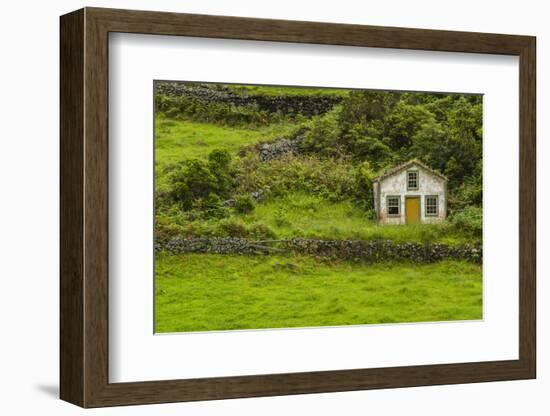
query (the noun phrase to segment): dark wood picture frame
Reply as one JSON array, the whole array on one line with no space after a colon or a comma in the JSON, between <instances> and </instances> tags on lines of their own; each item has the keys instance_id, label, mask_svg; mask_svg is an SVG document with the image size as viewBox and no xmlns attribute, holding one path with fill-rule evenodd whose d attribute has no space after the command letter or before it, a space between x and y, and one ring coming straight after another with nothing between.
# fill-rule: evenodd
<instances>
[{"instance_id":1,"label":"dark wood picture frame","mask_svg":"<svg viewBox=\"0 0 550 416\"><path fill-rule=\"evenodd\" d=\"M83 407L91 407L343 391L536 378L535 282L536 248L535 85L536 42L534 37L522 36L275 20L92 8L85 8L60 17L60 54L61 76L60 107L61 115L60 246L60 395L62 399ZM519 56L520 74L519 110L520 204L519 213L519 359L514 360L280 374L124 383L109 383L108 374L108 46L108 36L110 32L340 45L510 55Z\"/></svg>"}]
</instances>

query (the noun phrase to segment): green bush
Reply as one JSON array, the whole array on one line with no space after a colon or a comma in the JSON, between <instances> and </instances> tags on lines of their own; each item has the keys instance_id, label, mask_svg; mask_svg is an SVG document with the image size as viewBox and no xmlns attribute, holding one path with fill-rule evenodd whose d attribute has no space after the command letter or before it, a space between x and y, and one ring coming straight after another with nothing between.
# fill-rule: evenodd
<instances>
[{"instance_id":1,"label":"green bush","mask_svg":"<svg viewBox=\"0 0 550 416\"><path fill-rule=\"evenodd\" d=\"M482 235L483 220L482 213L482 209L478 207L467 207L461 211L457 212L450 217L450 222L457 231L469 236L481 239Z\"/></svg>"},{"instance_id":2,"label":"green bush","mask_svg":"<svg viewBox=\"0 0 550 416\"><path fill-rule=\"evenodd\" d=\"M222 202L218 195L211 193L208 197L204 199L200 198L193 201L192 207L192 211L187 213L188 217L196 219L205 219L218 218L216 219L224 218L230 215L230 211L228 207L222 206Z\"/></svg>"},{"instance_id":3,"label":"green bush","mask_svg":"<svg viewBox=\"0 0 550 416\"><path fill-rule=\"evenodd\" d=\"M190 159L186 160L178 167L173 170L169 176L169 180L171 187L171 195L174 201L178 202L183 210L187 211L192 209L205 210L217 209L222 199L227 199L233 185L229 170L231 160L228 152L224 150L214 150L209 154L208 163L198 159Z\"/></svg>"},{"instance_id":4,"label":"green bush","mask_svg":"<svg viewBox=\"0 0 550 416\"><path fill-rule=\"evenodd\" d=\"M231 156L229 152L225 149L213 149L208 155L208 161L210 168L213 172L220 173L224 173L228 171L231 160Z\"/></svg>"},{"instance_id":5,"label":"green bush","mask_svg":"<svg viewBox=\"0 0 550 416\"><path fill-rule=\"evenodd\" d=\"M243 195L245 196L239 196L236 198L234 208L236 212L241 214L245 214L249 213L253 211L255 206L253 199L248 195Z\"/></svg>"},{"instance_id":6,"label":"green bush","mask_svg":"<svg viewBox=\"0 0 550 416\"><path fill-rule=\"evenodd\" d=\"M180 168L173 172L169 179L172 186L172 193L174 200L179 202L183 210L190 210L196 201L208 198L210 194L218 192L216 177L211 173L207 164L203 161L196 159L191 159L183 162Z\"/></svg>"},{"instance_id":7,"label":"green bush","mask_svg":"<svg viewBox=\"0 0 550 416\"><path fill-rule=\"evenodd\" d=\"M305 151L319 154L327 156L331 156L336 155L342 152L341 145L339 142L340 132L337 119L338 109L335 109L322 116L316 117L313 119L309 126L309 130L305 133L301 146Z\"/></svg>"}]
</instances>

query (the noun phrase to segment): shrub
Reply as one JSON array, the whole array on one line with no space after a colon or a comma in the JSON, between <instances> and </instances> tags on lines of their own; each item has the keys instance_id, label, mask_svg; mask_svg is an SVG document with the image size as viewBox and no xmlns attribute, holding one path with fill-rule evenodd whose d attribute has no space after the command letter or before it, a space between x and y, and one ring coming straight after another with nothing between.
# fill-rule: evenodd
<instances>
[{"instance_id":1,"label":"shrub","mask_svg":"<svg viewBox=\"0 0 550 416\"><path fill-rule=\"evenodd\" d=\"M179 203L182 209L186 211L192 209L209 209L218 208L221 198L227 198L232 187L232 180L229 171L229 167L231 159L228 152L224 150L215 150L210 153L208 163L198 159L190 159L186 160L170 174L169 179L172 188L171 193L172 198Z\"/></svg>"},{"instance_id":2,"label":"shrub","mask_svg":"<svg viewBox=\"0 0 550 416\"><path fill-rule=\"evenodd\" d=\"M182 209L187 210L191 209L195 201L199 199L205 199L212 193L217 191L217 184L216 177L211 173L207 164L201 160L195 159L190 159L182 163L181 167L171 174L170 179L172 187L172 194L175 200L181 204Z\"/></svg>"},{"instance_id":3,"label":"shrub","mask_svg":"<svg viewBox=\"0 0 550 416\"><path fill-rule=\"evenodd\" d=\"M253 199L248 195L243 195L245 196L240 196L235 199L235 203L234 207L235 211L241 214L245 214L249 213L253 211L255 207Z\"/></svg>"},{"instance_id":4,"label":"shrub","mask_svg":"<svg viewBox=\"0 0 550 416\"><path fill-rule=\"evenodd\" d=\"M456 213L451 216L450 221L453 226L457 231L470 236L481 239L482 235L483 220L482 215L482 209L478 207L467 207L461 211Z\"/></svg>"},{"instance_id":5,"label":"shrub","mask_svg":"<svg viewBox=\"0 0 550 416\"><path fill-rule=\"evenodd\" d=\"M339 142L340 132L337 119L338 109L335 109L322 116L314 118L310 124L310 128L305 134L301 146L305 151L316 153L327 156L335 155L341 153L341 145Z\"/></svg>"},{"instance_id":6,"label":"shrub","mask_svg":"<svg viewBox=\"0 0 550 416\"><path fill-rule=\"evenodd\" d=\"M452 191L449 196L449 210L454 211L458 211L462 210L468 206L481 206L482 203L483 191L481 174L479 174L461 184L460 186Z\"/></svg>"},{"instance_id":7,"label":"shrub","mask_svg":"<svg viewBox=\"0 0 550 416\"><path fill-rule=\"evenodd\" d=\"M223 149L214 149L209 153L208 157L208 161L211 171L217 172L224 173L228 171L231 160L231 155L227 150Z\"/></svg>"},{"instance_id":8,"label":"shrub","mask_svg":"<svg viewBox=\"0 0 550 416\"><path fill-rule=\"evenodd\" d=\"M220 198L215 194L211 193L208 197L204 199L200 198L193 201L192 207L192 211L187 213L188 217L196 219L205 219L218 218L218 219L227 217L230 213L229 207L222 206L222 202Z\"/></svg>"}]
</instances>

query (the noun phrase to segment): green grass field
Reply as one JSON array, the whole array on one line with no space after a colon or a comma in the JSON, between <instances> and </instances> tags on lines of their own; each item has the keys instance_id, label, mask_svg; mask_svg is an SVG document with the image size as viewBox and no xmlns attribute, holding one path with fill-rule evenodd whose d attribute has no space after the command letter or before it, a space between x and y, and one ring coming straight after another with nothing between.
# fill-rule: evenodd
<instances>
[{"instance_id":1,"label":"green grass field","mask_svg":"<svg viewBox=\"0 0 550 416\"><path fill-rule=\"evenodd\" d=\"M448 261L426 265L398 264L378 264L328 263L305 257L271 256L238 256L197 254L173 256L159 255L156 260L156 332L172 332L346 325L482 319L482 274L480 266L464 262Z\"/></svg>"},{"instance_id":2,"label":"green grass field","mask_svg":"<svg viewBox=\"0 0 550 416\"><path fill-rule=\"evenodd\" d=\"M175 120L157 116L155 122L155 176L157 187L162 188L166 186L166 176L163 171L165 167L183 160L193 158L204 159L213 148L223 148L235 154L240 147L283 136L295 128L292 124L283 123L253 128L239 128L185 120Z\"/></svg>"},{"instance_id":3,"label":"green grass field","mask_svg":"<svg viewBox=\"0 0 550 416\"><path fill-rule=\"evenodd\" d=\"M292 124L280 123L262 127L250 128L240 128L183 120L175 120L157 117L156 126L155 161L161 165L176 162L190 158L203 158L207 156L209 151L216 148L222 148L234 153L242 146L283 136L295 128Z\"/></svg>"}]
</instances>

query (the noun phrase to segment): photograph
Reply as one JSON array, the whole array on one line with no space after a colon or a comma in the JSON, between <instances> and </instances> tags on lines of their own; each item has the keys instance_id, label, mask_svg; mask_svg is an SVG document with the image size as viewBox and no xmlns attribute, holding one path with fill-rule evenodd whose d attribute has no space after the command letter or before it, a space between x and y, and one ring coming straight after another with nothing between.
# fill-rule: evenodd
<instances>
[{"instance_id":1,"label":"photograph","mask_svg":"<svg viewBox=\"0 0 550 416\"><path fill-rule=\"evenodd\" d=\"M154 114L154 248L154 333L299 328L483 320L483 208L483 95L460 92L411 91L193 82L182 80L155 80L153 84Z\"/></svg>"}]
</instances>

